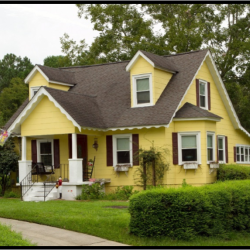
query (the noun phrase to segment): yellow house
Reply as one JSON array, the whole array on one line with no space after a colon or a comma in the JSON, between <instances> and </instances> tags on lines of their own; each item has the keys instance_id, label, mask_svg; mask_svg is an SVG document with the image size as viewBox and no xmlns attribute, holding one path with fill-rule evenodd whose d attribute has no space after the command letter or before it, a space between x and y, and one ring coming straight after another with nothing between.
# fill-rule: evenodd
<instances>
[{"instance_id":1,"label":"yellow house","mask_svg":"<svg viewBox=\"0 0 250 250\"><path fill-rule=\"evenodd\" d=\"M134 178L135 171L139 163L133 156L140 147L148 150L153 140L156 147L166 147L169 151L168 160L171 166L164 177L164 184L170 186L179 186L185 178L188 184L197 185L212 183L216 180L216 169L220 163L231 163L250 164L250 134L242 127L236 114L209 50L201 50L166 56L160 56L143 51L138 51L131 61L54 69L46 66L36 65L24 81L29 85L29 100L26 100L5 126L9 133L17 135L21 137L22 158L19 162L19 184L23 187L23 200L34 200L38 193L35 187L45 185L44 181L54 180L62 175L63 185L62 195L64 199L73 199L81 193L82 184L89 184L89 177L103 183L107 192L121 185L136 185ZM46 201L54 191L53 184L43 187L44 197ZM95 159L94 167L88 165L89 159Z\"/></svg>"}]
</instances>

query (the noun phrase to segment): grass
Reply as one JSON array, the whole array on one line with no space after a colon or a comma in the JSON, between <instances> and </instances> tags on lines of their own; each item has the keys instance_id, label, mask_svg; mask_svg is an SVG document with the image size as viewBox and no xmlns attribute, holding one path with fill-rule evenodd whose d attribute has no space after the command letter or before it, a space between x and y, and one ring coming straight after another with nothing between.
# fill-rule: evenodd
<instances>
[{"instance_id":1,"label":"grass","mask_svg":"<svg viewBox=\"0 0 250 250\"><path fill-rule=\"evenodd\" d=\"M11 227L5 225L1 225L0 223L0 246L12 246L10 247L17 246L35 246L35 244L32 244L30 241L23 239L21 234L13 231L11 231Z\"/></svg>"},{"instance_id":2,"label":"grass","mask_svg":"<svg viewBox=\"0 0 250 250\"><path fill-rule=\"evenodd\" d=\"M123 209L107 208L109 206L128 206L129 202L113 201L71 201L57 200L45 202L23 202L18 199L8 199L2 198L0 201L0 217L15 219L37 223L75 231L92 235L134 246L250 246L250 233L242 232L233 232L229 234L216 237L197 237L192 241L181 241L173 240L167 237L151 238L142 238L129 234L129 227L130 215L127 208Z\"/></svg>"}]
</instances>

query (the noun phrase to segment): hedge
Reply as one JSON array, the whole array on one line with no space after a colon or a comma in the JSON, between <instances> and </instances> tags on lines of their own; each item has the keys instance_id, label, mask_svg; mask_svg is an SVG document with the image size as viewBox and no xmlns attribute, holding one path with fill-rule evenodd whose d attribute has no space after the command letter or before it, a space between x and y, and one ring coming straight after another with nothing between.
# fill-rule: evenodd
<instances>
[{"instance_id":1,"label":"hedge","mask_svg":"<svg viewBox=\"0 0 250 250\"><path fill-rule=\"evenodd\" d=\"M217 172L217 180L225 181L226 180L241 180L250 179L250 167L238 165L220 165L220 167Z\"/></svg>"},{"instance_id":2,"label":"hedge","mask_svg":"<svg viewBox=\"0 0 250 250\"><path fill-rule=\"evenodd\" d=\"M205 236L210 236L221 235L234 230L245 230L250 228L250 180L244 181L228 181L200 187L194 187L159 189L155 189L141 192L132 196L130 199L129 211L131 216L129 227L131 233L141 237L169 236L171 238L188 240L198 235Z\"/></svg>"}]
</instances>

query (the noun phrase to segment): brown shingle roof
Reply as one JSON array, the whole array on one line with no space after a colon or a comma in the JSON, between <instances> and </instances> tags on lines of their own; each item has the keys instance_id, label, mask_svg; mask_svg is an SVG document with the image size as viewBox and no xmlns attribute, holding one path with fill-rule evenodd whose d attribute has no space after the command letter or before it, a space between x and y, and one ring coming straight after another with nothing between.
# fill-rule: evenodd
<instances>
[{"instance_id":1,"label":"brown shingle roof","mask_svg":"<svg viewBox=\"0 0 250 250\"><path fill-rule=\"evenodd\" d=\"M49 79L51 81L62 82L60 83L74 84L72 85L76 84L74 74L75 73L64 71L61 69L53 68L45 66L39 65L37 65Z\"/></svg>"},{"instance_id":2,"label":"brown shingle roof","mask_svg":"<svg viewBox=\"0 0 250 250\"><path fill-rule=\"evenodd\" d=\"M154 106L145 107L131 108L130 77L130 73L126 71L126 67L129 61L90 66L62 68L56 71L59 77L59 72L63 72L61 76L74 76L74 80L77 84L67 92L54 89L45 88L73 118L79 125L88 127L103 128L141 126L158 125L169 124L180 102L203 60L208 50L199 51L167 56L156 56L161 58L162 63L166 62L166 64L172 62L177 73L173 75L157 102ZM47 70L46 73L51 72L55 72L55 68L51 71Z\"/></svg>"},{"instance_id":3,"label":"brown shingle roof","mask_svg":"<svg viewBox=\"0 0 250 250\"><path fill-rule=\"evenodd\" d=\"M187 103L184 104L182 108L181 108L177 111L175 117L173 118L210 118L221 119L223 118L219 116L201 108L192 104L187 102Z\"/></svg>"}]
</instances>

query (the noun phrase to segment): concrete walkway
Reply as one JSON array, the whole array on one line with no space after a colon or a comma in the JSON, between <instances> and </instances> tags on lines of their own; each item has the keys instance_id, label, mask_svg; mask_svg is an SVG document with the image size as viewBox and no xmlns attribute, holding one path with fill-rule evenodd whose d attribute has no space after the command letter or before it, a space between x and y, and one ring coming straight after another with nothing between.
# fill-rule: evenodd
<instances>
[{"instance_id":1,"label":"concrete walkway","mask_svg":"<svg viewBox=\"0 0 250 250\"><path fill-rule=\"evenodd\" d=\"M127 246L129 245L122 244L117 242L111 241L97 237L85 234L67 230L38 224L15 220L10 219L0 218L0 223L3 224L10 225L12 230L17 232L21 232L23 237L24 238L28 239L33 243L37 244L37 246Z\"/></svg>"}]
</instances>

